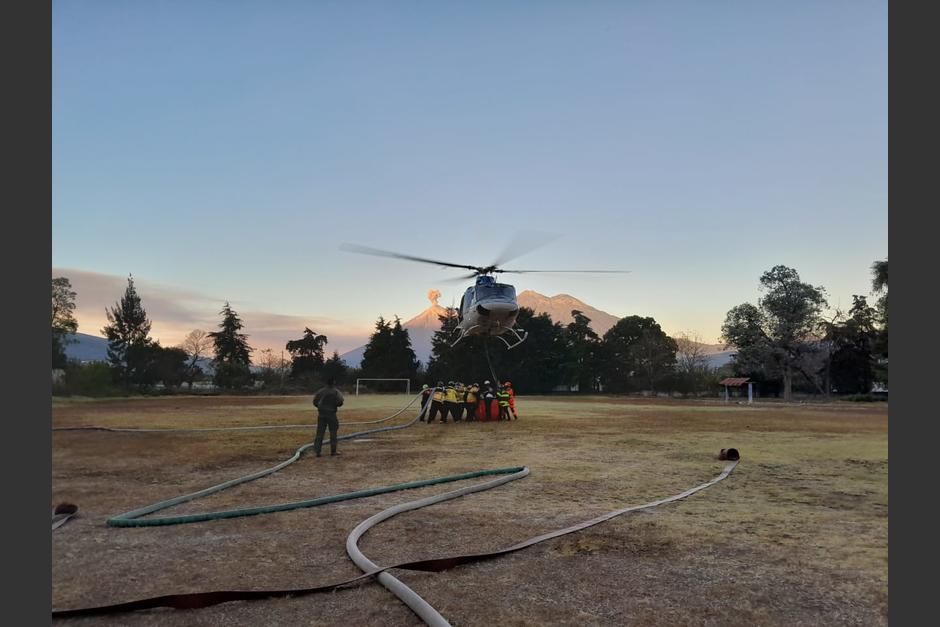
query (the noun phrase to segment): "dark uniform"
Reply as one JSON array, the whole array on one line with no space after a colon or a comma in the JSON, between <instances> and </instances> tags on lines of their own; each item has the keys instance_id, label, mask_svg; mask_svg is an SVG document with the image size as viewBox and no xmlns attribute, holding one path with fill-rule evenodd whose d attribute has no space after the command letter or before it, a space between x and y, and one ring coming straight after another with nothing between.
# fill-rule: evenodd
<instances>
[{"instance_id":1,"label":"dark uniform","mask_svg":"<svg viewBox=\"0 0 940 627\"><path fill-rule=\"evenodd\" d=\"M443 402L444 410L442 419L442 423L446 423L449 415L453 417L455 423L459 421L457 413L458 403L458 395L453 382L449 382L445 389Z\"/></svg>"},{"instance_id":2,"label":"dark uniform","mask_svg":"<svg viewBox=\"0 0 940 627\"><path fill-rule=\"evenodd\" d=\"M318 410L318 418L316 435L314 443L314 450L317 457L321 454L322 443L325 431L329 427L331 455L337 455L337 440L338 426L337 409L345 403L342 394L332 385L328 383L328 386L319 390L313 398L313 404Z\"/></svg>"},{"instance_id":3,"label":"dark uniform","mask_svg":"<svg viewBox=\"0 0 940 627\"><path fill-rule=\"evenodd\" d=\"M425 384L423 387L421 394L421 404L420 421L423 422L426 420L426 416L428 412L428 404L430 401L432 393L432 389Z\"/></svg>"},{"instance_id":4,"label":"dark uniform","mask_svg":"<svg viewBox=\"0 0 940 627\"><path fill-rule=\"evenodd\" d=\"M474 384L468 388L464 395L464 403L467 417L467 421L476 421L476 412L479 399L479 385Z\"/></svg>"}]
</instances>

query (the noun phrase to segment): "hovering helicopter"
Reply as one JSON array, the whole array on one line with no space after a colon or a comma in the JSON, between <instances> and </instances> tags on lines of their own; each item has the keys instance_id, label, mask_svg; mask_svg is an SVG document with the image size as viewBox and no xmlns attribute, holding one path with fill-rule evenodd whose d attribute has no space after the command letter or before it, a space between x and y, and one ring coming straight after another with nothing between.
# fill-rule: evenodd
<instances>
[{"instance_id":1,"label":"hovering helicopter","mask_svg":"<svg viewBox=\"0 0 940 627\"><path fill-rule=\"evenodd\" d=\"M497 266L528 251L517 252L509 258L506 251L500 259L488 266L477 266L452 263L351 244L341 244L341 250L377 256L389 257L449 267L471 270L470 274L454 278L449 281L462 281L475 278L475 284L467 288L463 295L457 312L458 324L454 332L459 335L449 346L455 346L466 336L494 336L504 342L509 350L518 346L528 337L527 331L514 327L519 310L514 286L496 281L495 275L501 273L625 273L630 271L610 270L507 270ZM512 343L503 336L508 333L513 337Z\"/></svg>"}]
</instances>

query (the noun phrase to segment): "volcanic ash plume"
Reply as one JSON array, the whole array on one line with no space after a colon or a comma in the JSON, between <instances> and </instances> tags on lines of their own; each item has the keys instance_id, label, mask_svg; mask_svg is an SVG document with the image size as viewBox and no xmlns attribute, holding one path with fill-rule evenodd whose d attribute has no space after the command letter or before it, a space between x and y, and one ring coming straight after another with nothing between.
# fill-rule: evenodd
<instances>
[{"instance_id":1,"label":"volcanic ash plume","mask_svg":"<svg viewBox=\"0 0 940 627\"><path fill-rule=\"evenodd\" d=\"M434 289L428 291L427 297L431 302L433 306L438 306L438 301L441 295L441 291Z\"/></svg>"}]
</instances>

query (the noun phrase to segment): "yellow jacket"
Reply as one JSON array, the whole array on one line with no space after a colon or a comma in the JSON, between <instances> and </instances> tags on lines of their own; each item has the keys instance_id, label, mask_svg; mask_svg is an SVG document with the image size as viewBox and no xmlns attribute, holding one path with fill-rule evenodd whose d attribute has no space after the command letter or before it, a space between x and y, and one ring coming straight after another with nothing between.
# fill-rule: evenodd
<instances>
[{"instance_id":1,"label":"yellow jacket","mask_svg":"<svg viewBox=\"0 0 940 627\"><path fill-rule=\"evenodd\" d=\"M432 395L432 400L435 401L443 401L444 399L444 391L439 388L435 388L435 389Z\"/></svg>"},{"instance_id":2,"label":"yellow jacket","mask_svg":"<svg viewBox=\"0 0 940 627\"><path fill-rule=\"evenodd\" d=\"M444 398L444 402L458 402L458 396L455 388L449 386L445 389Z\"/></svg>"}]
</instances>

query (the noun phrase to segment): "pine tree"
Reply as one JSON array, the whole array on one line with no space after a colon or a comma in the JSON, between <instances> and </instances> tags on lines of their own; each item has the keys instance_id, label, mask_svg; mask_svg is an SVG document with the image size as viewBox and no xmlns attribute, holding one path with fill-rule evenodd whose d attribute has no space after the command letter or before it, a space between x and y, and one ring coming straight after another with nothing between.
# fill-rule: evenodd
<instances>
[{"instance_id":1,"label":"pine tree","mask_svg":"<svg viewBox=\"0 0 940 627\"><path fill-rule=\"evenodd\" d=\"M391 377L386 372L387 358L392 346L392 338L391 325L381 315L376 322L375 329L365 347L360 367L362 372L362 376L366 378L376 378Z\"/></svg>"},{"instance_id":2,"label":"pine tree","mask_svg":"<svg viewBox=\"0 0 940 627\"><path fill-rule=\"evenodd\" d=\"M324 364L322 370L322 375L324 380L333 379L337 385L341 384L345 382L348 374L348 367L335 350L333 354Z\"/></svg>"},{"instance_id":3,"label":"pine tree","mask_svg":"<svg viewBox=\"0 0 940 627\"><path fill-rule=\"evenodd\" d=\"M455 330L458 324L458 320L455 310L447 309L444 314L438 316L441 326L432 337L432 350L427 369L427 377L433 385L439 380L446 382L453 377L455 372L460 372L467 364L461 364L461 354L467 346L453 347L449 346L457 336Z\"/></svg>"},{"instance_id":4,"label":"pine tree","mask_svg":"<svg viewBox=\"0 0 940 627\"><path fill-rule=\"evenodd\" d=\"M253 350L247 343L247 335L238 332L243 328L243 323L235 311L230 306L227 301L220 314L224 317L220 326L220 331L208 333L213 340L215 351L215 357L213 363L215 370L214 383L220 387L232 389L245 386L251 381L251 375L249 367L251 363L250 354Z\"/></svg>"},{"instance_id":5,"label":"pine tree","mask_svg":"<svg viewBox=\"0 0 940 627\"><path fill-rule=\"evenodd\" d=\"M105 310L109 324L101 330L108 340L108 360L117 373L125 388L132 382L139 382L146 373L151 352L149 348L151 343L149 336L151 325L135 288L132 276L129 276L125 294L115 306Z\"/></svg>"},{"instance_id":6,"label":"pine tree","mask_svg":"<svg viewBox=\"0 0 940 627\"><path fill-rule=\"evenodd\" d=\"M408 330L402 327L400 319L397 315L390 332L390 349L388 368L393 373L390 377L413 379L415 378L420 364L412 347Z\"/></svg>"}]
</instances>

